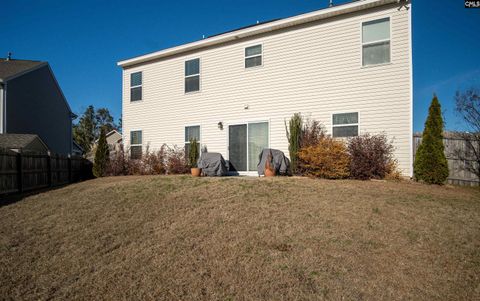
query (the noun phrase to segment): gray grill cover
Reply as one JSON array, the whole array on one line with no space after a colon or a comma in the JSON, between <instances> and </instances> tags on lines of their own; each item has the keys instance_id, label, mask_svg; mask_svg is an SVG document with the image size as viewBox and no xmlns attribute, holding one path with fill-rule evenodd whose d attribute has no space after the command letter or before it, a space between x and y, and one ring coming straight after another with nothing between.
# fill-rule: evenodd
<instances>
[{"instance_id":1,"label":"gray grill cover","mask_svg":"<svg viewBox=\"0 0 480 301\"><path fill-rule=\"evenodd\" d=\"M227 168L226 163L224 159L220 153L215 153L210 152L206 153L202 153L198 161L198 168L201 168L204 175L211 176L223 176L227 175Z\"/></svg>"},{"instance_id":2,"label":"gray grill cover","mask_svg":"<svg viewBox=\"0 0 480 301\"><path fill-rule=\"evenodd\" d=\"M288 158L284 154L282 151L274 149L263 149L259 156L259 164L257 165L258 175L264 175L264 170L266 161L270 151L272 152L273 164L275 168L276 174L284 175L288 175L290 171L289 168L290 162Z\"/></svg>"}]
</instances>

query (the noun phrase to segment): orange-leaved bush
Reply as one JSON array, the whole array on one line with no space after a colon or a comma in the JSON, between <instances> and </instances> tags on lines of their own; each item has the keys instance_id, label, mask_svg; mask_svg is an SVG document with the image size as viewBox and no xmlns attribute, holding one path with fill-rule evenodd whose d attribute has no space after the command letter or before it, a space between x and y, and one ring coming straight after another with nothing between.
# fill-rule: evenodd
<instances>
[{"instance_id":1,"label":"orange-leaved bush","mask_svg":"<svg viewBox=\"0 0 480 301\"><path fill-rule=\"evenodd\" d=\"M330 137L326 136L318 140L318 144L305 147L300 149L299 156L301 168L305 175L330 179L339 179L349 177L349 172L350 158L347 152L347 149L344 142L340 140L336 140Z\"/></svg>"}]
</instances>

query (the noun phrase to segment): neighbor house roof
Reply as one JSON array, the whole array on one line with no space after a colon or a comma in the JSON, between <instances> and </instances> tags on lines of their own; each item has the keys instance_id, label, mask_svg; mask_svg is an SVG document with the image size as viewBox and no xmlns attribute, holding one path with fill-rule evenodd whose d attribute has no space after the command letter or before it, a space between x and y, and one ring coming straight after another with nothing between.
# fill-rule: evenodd
<instances>
[{"instance_id":1,"label":"neighbor house roof","mask_svg":"<svg viewBox=\"0 0 480 301\"><path fill-rule=\"evenodd\" d=\"M32 134L0 134L0 149L13 149L43 151L48 151L48 147L38 135Z\"/></svg>"},{"instance_id":2,"label":"neighbor house roof","mask_svg":"<svg viewBox=\"0 0 480 301\"><path fill-rule=\"evenodd\" d=\"M47 64L46 62L29 60L24 60L10 59L0 58L0 81L6 81L9 79L13 78L30 71L38 68Z\"/></svg>"},{"instance_id":3,"label":"neighbor house roof","mask_svg":"<svg viewBox=\"0 0 480 301\"><path fill-rule=\"evenodd\" d=\"M106 133L106 138L108 138L113 135L117 135L118 139L114 142L118 142L117 143L122 140L122 134L121 134L116 130L114 129L110 131L111 132ZM98 137L95 141L95 143L98 143L99 138Z\"/></svg>"},{"instance_id":4,"label":"neighbor house roof","mask_svg":"<svg viewBox=\"0 0 480 301\"><path fill-rule=\"evenodd\" d=\"M408 2L408 0L358 0L355 1L326 8L303 14L291 17L257 24L250 26L243 27L239 29L212 36L195 42L189 43L140 56L120 61L117 64L123 68L158 59L211 46L257 35L287 28L336 16L355 12L392 3L403 2Z\"/></svg>"}]
</instances>

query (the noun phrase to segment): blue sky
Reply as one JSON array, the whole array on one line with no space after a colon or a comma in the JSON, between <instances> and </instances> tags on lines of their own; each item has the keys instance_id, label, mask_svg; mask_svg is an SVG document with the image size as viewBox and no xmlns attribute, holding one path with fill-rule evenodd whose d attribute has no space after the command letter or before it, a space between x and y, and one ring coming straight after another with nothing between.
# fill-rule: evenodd
<instances>
[{"instance_id":1,"label":"blue sky","mask_svg":"<svg viewBox=\"0 0 480 301\"><path fill-rule=\"evenodd\" d=\"M121 71L116 62L123 59L200 39L205 36L266 20L290 16L326 7L329 0L310 0L216 1L212 0L194 1L52 1L48 0L38 1L19 0L15 1L1 1L0 24L2 31L0 42L0 57L11 51L14 58L23 59L44 60L49 62L74 112L82 113L89 104L99 107L108 107L117 119L121 113ZM480 83L480 9L465 9L463 0L439 0L435 1L415 0L413 4L414 109L414 131L421 131L433 93L437 94L442 104L447 129L462 129L463 125L455 113L453 97L457 89ZM349 1L333 1L338 4Z\"/></svg>"}]
</instances>

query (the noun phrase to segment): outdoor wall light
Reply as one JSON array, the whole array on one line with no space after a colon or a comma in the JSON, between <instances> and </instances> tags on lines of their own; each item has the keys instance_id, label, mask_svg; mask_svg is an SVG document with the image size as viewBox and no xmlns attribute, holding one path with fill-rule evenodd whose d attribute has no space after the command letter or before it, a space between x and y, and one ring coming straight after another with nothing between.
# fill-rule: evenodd
<instances>
[{"instance_id":1,"label":"outdoor wall light","mask_svg":"<svg viewBox=\"0 0 480 301\"><path fill-rule=\"evenodd\" d=\"M223 122L221 121L219 122L218 122L217 126L218 124L218 129L223 130Z\"/></svg>"}]
</instances>

